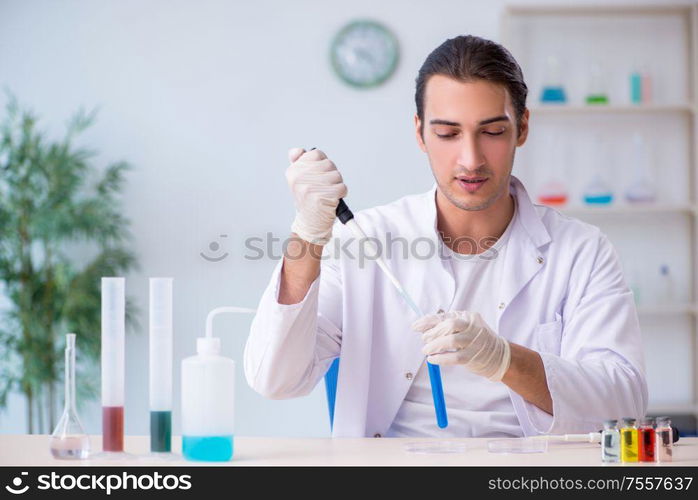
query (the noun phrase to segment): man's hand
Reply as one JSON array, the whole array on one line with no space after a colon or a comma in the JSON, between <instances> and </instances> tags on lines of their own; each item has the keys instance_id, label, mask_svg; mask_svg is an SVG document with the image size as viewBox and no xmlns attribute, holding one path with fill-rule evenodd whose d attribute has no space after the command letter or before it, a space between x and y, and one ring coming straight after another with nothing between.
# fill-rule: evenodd
<instances>
[{"instance_id":1,"label":"man's hand","mask_svg":"<svg viewBox=\"0 0 698 500\"><path fill-rule=\"evenodd\" d=\"M422 350L430 363L442 365L450 365L459 364L464 366L474 373L485 377L493 381L501 381L510 366L511 358L510 344L506 340L494 333L478 313L466 311L452 311L450 312L427 315L419 319L411 325L413 329L423 334L422 338L425 344Z\"/></svg>"},{"instance_id":2,"label":"man's hand","mask_svg":"<svg viewBox=\"0 0 698 500\"><path fill-rule=\"evenodd\" d=\"M286 177L294 197L296 213L291 230L302 239L313 244L324 245L330 240L339 200L347 195L347 189L339 172L333 162L329 160L321 150L313 150L304 153L299 147L289 150L289 159L291 163L286 172Z\"/></svg>"}]
</instances>

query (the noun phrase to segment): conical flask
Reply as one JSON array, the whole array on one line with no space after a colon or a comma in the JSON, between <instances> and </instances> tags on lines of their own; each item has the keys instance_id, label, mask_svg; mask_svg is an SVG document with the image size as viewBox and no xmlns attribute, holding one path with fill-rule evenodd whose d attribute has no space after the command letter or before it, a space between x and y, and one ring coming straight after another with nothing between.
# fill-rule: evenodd
<instances>
[{"instance_id":1,"label":"conical flask","mask_svg":"<svg viewBox=\"0 0 698 500\"><path fill-rule=\"evenodd\" d=\"M65 362L65 403L62 415L50 439L50 447L52 455L58 459L84 459L88 457L90 449L89 437L84 431L81 423L77 414L75 380L75 345L76 335L70 332L66 337Z\"/></svg>"}]
</instances>

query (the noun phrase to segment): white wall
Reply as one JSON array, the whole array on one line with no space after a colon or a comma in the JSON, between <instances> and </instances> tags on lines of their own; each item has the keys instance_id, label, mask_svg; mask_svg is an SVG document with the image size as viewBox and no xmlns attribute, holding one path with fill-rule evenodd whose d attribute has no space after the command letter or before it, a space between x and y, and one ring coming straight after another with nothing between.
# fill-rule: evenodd
<instances>
[{"instance_id":1,"label":"white wall","mask_svg":"<svg viewBox=\"0 0 698 500\"><path fill-rule=\"evenodd\" d=\"M134 249L140 258L141 271L127 277L127 290L147 313L147 276L175 277L175 360L194 353L195 337L202 335L206 312L219 305L255 306L275 263L270 260L251 262L243 260L245 238L270 232L285 238L292 218L292 204L284 178L288 146L316 146L326 151L341 169L350 191L347 201L354 210L384 203L403 195L427 189L433 183L427 162L415 143L412 129L414 78L426 55L445 39L465 32L499 40L501 1L432 0L407 2L398 0L313 1L258 0L253 2L160 0L68 1L0 1L0 81L43 116L46 129L58 134L65 120L80 106L101 108L97 123L83 141L100 150L99 165L122 158L134 164L123 204L133 223ZM329 430L323 386L308 397L289 401L268 401L253 393L244 382L241 363L249 317L219 319L217 326L226 353L238 361L236 433L240 435L328 436ZM337 29L355 17L371 17L386 23L400 39L401 59L395 75L382 87L367 92L350 89L334 77L328 62L328 46ZM142 331L128 337L126 433L148 433L147 368L147 331ZM8 409L0 415L0 432L24 432L24 403L14 396ZM220 263L209 263L198 255L217 239L231 255ZM83 411L88 433L100 433L101 426L98 403ZM179 430L178 383L175 400L175 433Z\"/></svg>"}]
</instances>

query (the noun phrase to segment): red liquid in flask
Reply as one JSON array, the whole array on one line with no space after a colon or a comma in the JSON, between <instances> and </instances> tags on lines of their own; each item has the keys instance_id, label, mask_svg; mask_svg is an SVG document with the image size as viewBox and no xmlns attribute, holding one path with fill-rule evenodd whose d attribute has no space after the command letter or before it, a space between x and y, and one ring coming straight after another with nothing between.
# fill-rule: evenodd
<instances>
[{"instance_id":1,"label":"red liquid in flask","mask_svg":"<svg viewBox=\"0 0 698 500\"><path fill-rule=\"evenodd\" d=\"M103 433L103 451L118 452L123 452L124 422L124 409L122 405L118 407L103 407L102 423Z\"/></svg>"},{"instance_id":2,"label":"red liquid in flask","mask_svg":"<svg viewBox=\"0 0 698 500\"><path fill-rule=\"evenodd\" d=\"M567 196L565 195L554 196L550 195L551 196L539 196L539 202L546 205L552 205L557 206L566 204L567 200Z\"/></svg>"},{"instance_id":3,"label":"red liquid in flask","mask_svg":"<svg viewBox=\"0 0 698 500\"><path fill-rule=\"evenodd\" d=\"M654 428L650 427L641 427L638 431L638 435L639 461L644 462L655 462L655 445L656 437Z\"/></svg>"}]
</instances>

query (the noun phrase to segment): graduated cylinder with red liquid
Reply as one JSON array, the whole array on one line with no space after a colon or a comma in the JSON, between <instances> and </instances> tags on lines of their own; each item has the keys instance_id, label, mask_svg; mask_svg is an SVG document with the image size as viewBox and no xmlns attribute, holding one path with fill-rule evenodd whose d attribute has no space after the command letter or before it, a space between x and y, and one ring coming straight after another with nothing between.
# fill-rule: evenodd
<instances>
[{"instance_id":1,"label":"graduated cylinder with red liquid","mask_svg":"<svg viewBox=\"0 0 698 500\"><path fill-rule=\"evenodd\" d=\"M101 375L103 452L123 452L124 430L124 406L125 358L125 279L121 277L103 277L101 283Z\"/></svg>"}]
</instances>

